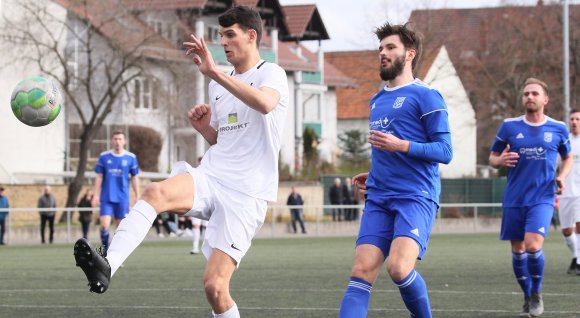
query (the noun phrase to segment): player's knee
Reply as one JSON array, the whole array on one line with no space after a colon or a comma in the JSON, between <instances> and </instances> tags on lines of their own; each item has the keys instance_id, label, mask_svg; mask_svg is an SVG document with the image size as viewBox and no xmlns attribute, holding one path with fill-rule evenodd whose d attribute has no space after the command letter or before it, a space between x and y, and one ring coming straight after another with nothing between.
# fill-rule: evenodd
<instances>
[{"instance_id":1,"label":"player's knee","mask_svg":"<svg viewBox=\"0 0 580 318\"><path fill-rule=\"evenodd\" d=\"M227 282L223 279L219 277L204 277L204 287L207 299L212 303L217 303L222 299L228 294L227 287Z\"/></svg>"},{"instance_id":2,"label":"player's knee","mask_svg":"<svg viewBox=\"0 0 580 318\"><path fill-rule=\"evenodd\" d=\"M387 271L392 280L396 282L399 282L406 278L413 269L412 267L406 265L402 262L389 262L387 265Z\"/></svg>"},{"instance_id":3,"label":"player's knee","mask_svg":"<svg viewBox=\"0 0 580 318\"><path fill-rule=\"evenodd\" d=\"M364 262L355 262L352 269L351 274L352 277L356 277L357 278L362 279L368 282L374 282L374 281L378 275L378 272L381 268L377 269Z\"/></svg>"},{"instance_id":4,"label":"player's knee","mask_svg":"<svg viewBox=\"0 0 580 318\"><path fill-rule=\"evenodd\" d=\"M141 197L144 200L153 206L154 206L159 202L163 202L164 198L163 190L161 185L157 182L154 182L147 185Z\"/></svg>"}]
</instances>

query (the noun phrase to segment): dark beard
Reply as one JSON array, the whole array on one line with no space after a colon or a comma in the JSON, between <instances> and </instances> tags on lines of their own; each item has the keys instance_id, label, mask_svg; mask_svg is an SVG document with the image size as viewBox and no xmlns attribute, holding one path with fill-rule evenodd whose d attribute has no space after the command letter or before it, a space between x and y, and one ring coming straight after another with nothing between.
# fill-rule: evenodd
<instances>
[{"instance_id":1,"label":"dark beard","mask_svg":"<svg viewBox=\"0 0 580 318\"><path fill-rule=\"evenodd\" d=\"M393 63L392 67L388 68L381 68L380 71L380 76L383 81L388 81L392 80L402 73L403 70L406 62L403 55L402 57L397 57L393 62Z\"/></svg>"}]
</instances>

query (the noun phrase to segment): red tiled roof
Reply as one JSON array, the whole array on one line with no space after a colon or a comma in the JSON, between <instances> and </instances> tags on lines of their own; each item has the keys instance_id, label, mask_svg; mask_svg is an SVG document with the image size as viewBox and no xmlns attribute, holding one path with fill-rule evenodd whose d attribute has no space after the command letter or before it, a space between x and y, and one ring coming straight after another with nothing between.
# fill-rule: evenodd
<instances>
[{"instance_id":1,"label":"red tiled roof","mask_svg":"<svg viewBox=\"0 0 580 318\"><path fill-rule=\"evenodd\" d=\"M293 6L283 6L282 9L286 18L286 22L290 35L294 36L298 36L303 35L305 31L308 24L311 20L316 7L315 5L297 5Z\"/></svg>"},{"instance_id":2,"label":"red tiled roof","mask_svg":"<svg viewBox=\"0 0 580 318\"><path fill-rule=\"evenodd\" d=\"M123 0L125 6L131 10L163 10L191 8L203 8L208 0Z\"/></svg>"},{"instance_id":3,"label":"red tiled roof","mask_svg":"<svg viewBox=\"0 0 580 318\"><path fill-rule=\"evenodd\" d=\"M161 10L184 9L189 9L204 8L208 4L208 0L123 0L125 5L132 10ZM233 5L237 5L256 6L260 0L233 0ZM223 1L224 10L227 7L226 1Z\"/></svg>"},{"instance_id":4,"label":"red tiled roof","mask_svg":"<svg viewBox=\"0 0 580 318\"><path fill-rule=\"evenodd\" d=\"M288 30L289 35L288 36L289 39L301 39L303 40L316 39L320 40L329 39L328 34L317 9L316 5L312 4L308 4L306 5L296 5L282 6L282 10L286 18L285 20Z\"/></svg>"},{"instance_id":5,"label":"red tiled roof","mask_svg":"<svg viewBox=\"0 0 580 318\"><path fill-rule=\"evenodd\" d=\"M379 62L378 51L374 50L367 51L357 51L331 52L325 53L325 60L334 66L343 73L346 74L356 82L356 87L340 87L336 89L337 99L337 119L360 119L369 117L369 109L370 99L382 88L384 84L379 75ZM424 54L419 63L416 70L417 77L422 79L427 73L440 49L437 50Z\"/></svg>"}]
</instances>

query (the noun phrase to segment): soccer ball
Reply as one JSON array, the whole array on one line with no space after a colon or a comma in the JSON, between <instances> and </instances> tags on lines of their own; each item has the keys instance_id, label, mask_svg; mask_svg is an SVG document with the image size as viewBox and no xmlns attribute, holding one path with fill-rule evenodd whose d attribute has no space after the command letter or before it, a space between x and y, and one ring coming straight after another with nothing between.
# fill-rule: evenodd
<instances>
[{"instance_id":1,"label":"soccer ball","mask_svg":"<svg viewBox=\"0 0 580 318\"><path fill-rule=\"evenodd\" d=\"M45 126L52 122L59 115L61 108L61 95L56 85L48 79L41 77L31 77L23 80L17 84L12 93L11 98L11 107L14 114L18 120L27 125L35 127Z\"/></svg>"}]
</instances>

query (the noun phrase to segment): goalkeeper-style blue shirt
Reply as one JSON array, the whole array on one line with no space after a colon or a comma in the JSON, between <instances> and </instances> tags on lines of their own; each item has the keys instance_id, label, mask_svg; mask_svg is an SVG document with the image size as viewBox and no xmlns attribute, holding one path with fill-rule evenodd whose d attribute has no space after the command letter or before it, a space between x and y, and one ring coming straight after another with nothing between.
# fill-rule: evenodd
<instances>
[{"instance_id":1,"label":"goalkeeper-style blue shirt","mask_svg":"<svg viewBox=\"0 0 580 318\"><path fill-rule=\"evenodd\" d=\"M95 170L95 172L103 175L103 178L100 197L101 202L111 202L115 203L124 202L129 202L130 198L129 187L129 177L137 175L139 172L138 162L136 157L132 152L125 151L121 154L115 154L112 150L101 152Z\"/></svg>"},{"instance_id":2,"label":"goalkeeper-style blue shirt","mask_svg":"<svg viewBox=\"0 0 580 318\"><path fill-rule=\"evenodd\" d=\"M439 173L439 163L447 163L451 160L452 154L447 107L440 93L416 78L412 83L391 88L385 87L370 100L370 129L392 134L403 140L407 140L411 143L409 153L389 152L371 148L371 168L367 181L368 195L374 195L404 197L423 197L429 199L438 204L441 187Z\"/></svg>"},{"instance_id":3,"label":"goalkeeper-style blue shirt","mask_svg":"<svg viewBox=\"0 0 580 318\"><path fill-rule=\"evenodd\" d=\"M507 145L510 144L510 152L515 152L519 154L519 158L514 168L508 169L506 187L503 200L503 207L522 207L545 203L554 205L556 187L555 182L558 153L564 158L571 152L568 129L564 123L553 119L547 116L544 122L538 123L531 123L526 121L524 115L516 118L510 118L503 120L490 151L499 153L503 152Z\"/></svg>"}]
</instances>

